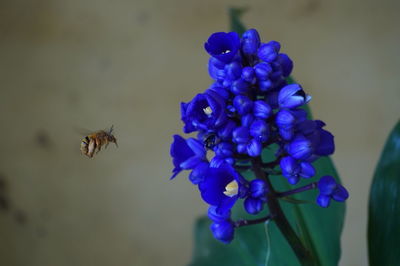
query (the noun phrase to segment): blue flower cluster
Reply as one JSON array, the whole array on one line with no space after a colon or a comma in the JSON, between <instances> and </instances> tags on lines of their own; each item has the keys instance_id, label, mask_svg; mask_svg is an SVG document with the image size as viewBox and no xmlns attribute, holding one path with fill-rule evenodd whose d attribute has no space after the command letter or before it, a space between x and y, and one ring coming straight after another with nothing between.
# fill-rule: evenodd
<instances>
[{"instance_id":1,"label":"blue flower cluster","mask_svg":"<svg viewBox=\"0 0 400 266\"><path fill-rule=\"evenodd\" d=\"M334 144L333 135L324 129L325 124L321 121L307 119L307 112L300 108L308 103L312 97L308 96L299 84L289 84L287 80L293 68L292 60L285 54L280 52L280 43L275 41L262 43L256 29L250 29L240 38L236 32L218 32L211 35L204 46L210 57L208 64L208 72L214 82L205 92L198 94L188 103L181 103L181 118L184 123L183 133L197 132L197 137L185 139L176 134L170 150L174 166L172 179L183 170L192 170L189 177L193 184L198 185L202 198L210 205L208 216L213 222L211 230L216 238L223 242L229 242L233 239L235 224L231 219L230 210L238 199L244 199L244 209L251 214L256 214L262 211L267 200L268 191L265 180L258 179L246 180L239 172L240 163L260 156L264 148L275 143L280 147L275 154L283 176L293 185L298 183L301 178L311 178L316 174L312 162L321 157L334 153ZM348 192L331 177L327 177L318 183L320 194L316 203L323 207L327 207L331 199L343 202L348 196Z\"/></svg>"}]
</instances>

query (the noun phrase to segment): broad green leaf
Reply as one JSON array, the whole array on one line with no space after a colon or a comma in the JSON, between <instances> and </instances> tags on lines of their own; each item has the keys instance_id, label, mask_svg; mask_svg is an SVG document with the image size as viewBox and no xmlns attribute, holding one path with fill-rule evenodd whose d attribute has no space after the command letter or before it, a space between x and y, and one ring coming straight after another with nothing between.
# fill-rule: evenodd
<instances>
[{"instance_id":1,"label":"broad green leaf","mask_svg":"<svg viewBox=\"0 0 400 266\"><path fill-rule=\"evenodd\" d=\"M262 266L267 265L292 266L301 265L288 243L272 220L268 225L268 239L264 224L253 225L240 228L236 230L234 240L228 245L220 243L214 239L209 228L211 223L206 216L199 219L195 227L195 243L191 266L225 265L234 266L258 265ZM280 201L283 211L305 246L310 252L314 260L312 265L331 266L337 265L340 258L340 237L342 230L345 211L345 204L332 202L330 207L325 209L315 204L297 204L301 202L315 202L317 191L308 191L295 196L291 196L292 201L298 201L295 205L284 200ZM330 175L334 177L340 182L338 175L331 159L326 157L318 160L314 163L318 177L325 175ZM241 219L255 219L268 215L268 209L264 210L261 215L253 216L249 215L245 212L242 202L237 202L232 214L234 220ZM237 30L241 34L245 29L239 18L243 10L230 10L232 30ZM295 188L288 184L287 180L281 176L271 176L274 188L279 191L284 191ZM264 161L271 161L274 157L274 148L264 149L263 156ZM254 178L249 170L242 173L248 179ZM311 182L303 179L298 186L302 186ZM305 108L311 117L309 107ZM288 82L293 83L291 77ZM315 177L312 181L317 181Z\"/></svg>"},{"instance_id":2,"label":"broad green leaf","mask_svg":"<svg viewBox=\"0 0 400 266\"><path fill-rule=\"evenodd\" d=\"M368 241L369 261L371 266L390 265L400 265L400 254L399 250L400 242L400 154L400 120L391 133L387 140L380 159L375 171L370 193L369 208L368 233Z\"/></svg>"}]
</instances>

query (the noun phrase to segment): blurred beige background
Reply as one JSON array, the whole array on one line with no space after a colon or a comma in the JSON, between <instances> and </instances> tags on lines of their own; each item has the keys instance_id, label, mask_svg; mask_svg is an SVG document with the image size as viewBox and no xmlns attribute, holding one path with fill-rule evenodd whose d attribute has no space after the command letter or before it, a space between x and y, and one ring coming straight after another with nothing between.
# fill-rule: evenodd
<instances>
[{"instance_id":1,"label":"blurred beige background","mask_svg":"<svg viewBox=\"0 0 400 266\"><path fill-rule=\"evenodd\" d=\"M192 246L192 222L207 210L195 189L183 174L170 183L171 163L169 149L172 134L180 132L179 101L187 101L210 84L206 69L207 55L203 50L203 43L211 32L228 30L226 10L229 5L246 5L252 9L243 17L245 25L259 29L263 40L277 39L295 62L294 76L314 98L311 104L316 118L323 119L336 137L337 151L333 157L344 182L351 193L342 241L343 253L341 265L367 265L366 236L367 199L372 174L386 136L400 115L399 59L400 35L399 20L400 2L392 0L378 1L267 0L261 1L185 1L181 0L125 1L1 0L0 5L0 118L2 143L0 149L0 177L6 181L5 193L10 205L8 211L0 211L0 266L32 266L185 265L190 258ZM80 155L79 148L81 137L77 128L94 130L110 127L114 123L120 147L111 146L92 160Z\"/></svg>"}]
</instances>

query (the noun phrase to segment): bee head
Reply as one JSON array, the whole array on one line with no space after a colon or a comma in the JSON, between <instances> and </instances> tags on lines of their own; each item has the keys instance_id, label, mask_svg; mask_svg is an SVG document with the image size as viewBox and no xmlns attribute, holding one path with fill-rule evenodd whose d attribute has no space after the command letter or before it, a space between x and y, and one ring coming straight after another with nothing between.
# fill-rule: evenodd
<instances>
[{"instance_id":1,"label":"bee head","mask_svg":"<svg viewBox=\"0 0 400 266\"><path fill-rule=\"evenodd\" d=\"M117 141L114 135L109 135L108 137L108 141L114 143L116 143L114 144L118 147Z\"/></svg>"},{"instance_id":2,"label":"bee head","mask_svg":"<svg viewBox=\"0 0 400 266\"><path fill-rule=\"evenodd\" d=\"M108 132L108 141L116 144L117 148L118 146L117 141L115 137L112 133L114 128L113 124L110 128L110 130Z\"/></svg>"}]
</instances>

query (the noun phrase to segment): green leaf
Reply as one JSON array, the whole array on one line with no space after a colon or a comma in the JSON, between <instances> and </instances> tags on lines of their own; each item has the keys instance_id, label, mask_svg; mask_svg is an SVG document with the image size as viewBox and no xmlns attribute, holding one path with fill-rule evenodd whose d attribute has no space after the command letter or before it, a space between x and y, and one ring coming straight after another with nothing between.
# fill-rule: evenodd
<instances>
[{"instance_id":1,"label":"green leaf","mask_svg":"<svg viewBox=\"0 0 400 266\"><path fill-rule=\"evenodd\" d=\"M386 265L400 265L400 253L397 251L400 244L400 155L400 120L391 133L387 140L380 159L375 171L370 193L369 208L368 233L368 241L369 261L371 266Z\"/></svg>"},{"instance_id":2,"label":"green leaf","mask_svg":"<svg viewBox=\"0 0 400 266\"><path fill-rule=\"evenodd\" d=\"M209 228L211 223L206 216L198 220L195 227L195 243L191 266L220 266L227 265L232 266L263 265L295 266L300 264L290 246L273 221L268 224L268 239L266 235L266 227L262 224L252 225L236 229L234 240L229 244L223 244L214 239ZM338 264L340 256L340 237L342 230L345 211L345 204L332 202L330 207L325 209L315 204L296 204L280 201L283 211L305 246L309 250L314 261L314 265L333 266ZM331 175L340 182L338 175L330 158L324 156L314 163L318 176ZM269 210L264 210L262 214L256 216L252 216L246 213L240 200L231 212L233 220L242 219L256 219L267 215ZM231 29L243 33L245 29L239 18L243 11L239 9L230 9ZM279 191L284 191L295 188L288 184L287 180L281 176L271 176L274 188ZM317 191L309 191L290 197L297 202L315 202ZM274 147L263 151L263 160L267 162L274 160ZM249 179L253 178L251 171L246 171L241 174ZM303 186L311 181L302 180L298 186ZM311 113L307 105L305 109L311 118ZM289 82L295 82L290 78Z\"/></svg>"}]
</instances>

